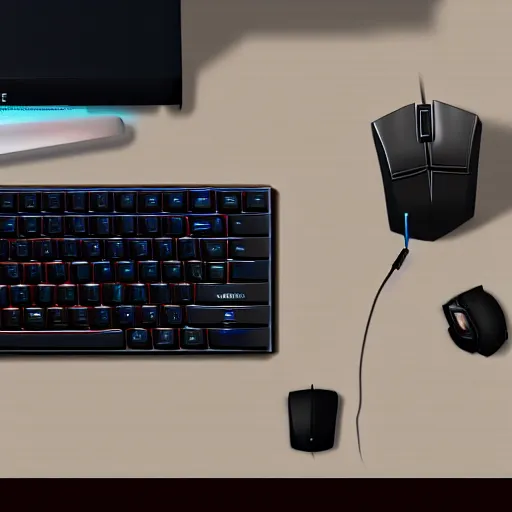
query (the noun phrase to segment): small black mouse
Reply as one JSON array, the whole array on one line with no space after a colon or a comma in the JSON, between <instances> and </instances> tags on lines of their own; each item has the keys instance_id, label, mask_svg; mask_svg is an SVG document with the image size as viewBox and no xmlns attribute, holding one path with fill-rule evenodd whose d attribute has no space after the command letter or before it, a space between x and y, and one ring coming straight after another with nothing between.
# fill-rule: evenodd
<instances>
[{"instance_id":1,"label":"small black mouse","mask_svg":"<svg viewBox=\"0 0 512 512\"><path fill-rule=\"evenodd\" d=\"M381 172L390 230L404 235L404 214L409 213L409 236L418 240L434 241L454 230L474 216L475 209L482 124L477 115L437 100L427 105L422 83L421 85L421 104L409 104L373 122L371 126Z\"/></svg>"},{"instance_id":2,"label":"small black mouse","mask_svg":"<svg viewBox=\"0 0 512 512\"><path fill-rule=\"evenodd\" d=\"M443 305L443 311L449 325L448 331L452 339L459 348L470 353L478 353L487 357L498 351L508 338L508 332L506 320L503 310L497 300L481 286L477 286L455 297Z\"/></svg>"},{"instance_id":3,"label":"small black mouse","mask_svg":"<svg viewBox=\"0 0 512 512\"><path fill-rule=\"evenodd\" d=\"M320 389L316 389L312 385L310 389L294 391L289 393L288 402L290 437L291 447L297 450L313 453L329 450L333 448L335 441L337 417L338 413L339 397L335 391Z\"/></svg>"}]
</instances>

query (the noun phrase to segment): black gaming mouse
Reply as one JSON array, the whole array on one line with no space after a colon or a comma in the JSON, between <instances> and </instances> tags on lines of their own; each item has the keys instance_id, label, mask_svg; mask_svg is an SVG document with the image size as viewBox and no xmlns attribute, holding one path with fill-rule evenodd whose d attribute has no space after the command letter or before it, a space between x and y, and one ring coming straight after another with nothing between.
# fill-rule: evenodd
<instances>
[{"instance_id":1,"label":"black gaming mouse","mask_svg":"<svg viewBox=\"0 0 512 512\"><path fill-rule=\"evenodd\" d=\"M338 411L339 397L335 391L320 389L315 389L312 385L310 389L294 391L289 393L288 402L290 437L291 447L297 450L314 453L332 449L335 443L336 427Z\"/></svg>"},{"instance_id":2,"label":"black gaming mouse","mask_svg":"<svg viewBox=\"0 0 512 512\"><path fill-rule=\"evenodd\" d=\"M508 338L508 333L505 315L498 301L489 293L484 290L483 286L477 286L453 298L443 306L443 311L449 325L448 331L452 339L459 348L470 353L478 353L487 357L498 351Z\"/></svg>"},{"instance_id":3,"label":"black gaming mouse","mask_svg":"<svg viewBox=\"0 0 512 512\"><path fill-rule=\"evenodd\" d=\"M427 105L422 85L422 104L409 104L373 122L372 132L382 175L389 225L392 232L404 234L404 214L409 213L409 237L432 242L449 233L474 216L476 198L479 156L482 128L482 123L476 115L448 104L437 101Z\"/></svg>"}]
</instances>

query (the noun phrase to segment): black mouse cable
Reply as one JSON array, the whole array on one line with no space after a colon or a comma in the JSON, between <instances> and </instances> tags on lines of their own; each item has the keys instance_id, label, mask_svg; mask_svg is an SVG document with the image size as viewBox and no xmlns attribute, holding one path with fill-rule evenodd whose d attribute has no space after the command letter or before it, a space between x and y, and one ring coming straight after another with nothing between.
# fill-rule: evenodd
<instances>
[{"instance_id":1,"label":"black mouse cable","mask_svg":"<svg viewBox=\"0 0 512 512\"><path fill-rule=\"evenodd\" d=\"M362 344L359 365L359 398L358 409L356 417L356 429L358 448L361 461L364 461L362 454L360 434L359 423L360 414L362 409L363 395L362 374L364 353L367 340L367 337L373 314L379 297L386 284L396 270L400 270L409 252L409 248L404 248L400 253L394 262L379 288L374 298L367 321Z\"/></svg>"}]
</instances>

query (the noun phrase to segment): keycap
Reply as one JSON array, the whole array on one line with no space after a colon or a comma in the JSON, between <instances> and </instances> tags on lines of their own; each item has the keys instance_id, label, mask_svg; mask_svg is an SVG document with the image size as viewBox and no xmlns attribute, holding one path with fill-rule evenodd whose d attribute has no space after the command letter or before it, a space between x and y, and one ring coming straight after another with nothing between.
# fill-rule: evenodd
<instances>
[{"instance_id":1,"label":"keycap","mask_svg":"<svg viewBox=\"0 0 512 512\"><path fill-rule=\"evenodd\" d=\"M10 330L11 329L20 329L22 324L22 319L21 310L18 308L9 307L2 310L2 319L1 323L2 325L2 329Z\"/></svg>"},{"instance_id":2,"label":"keycap","mask_svg":"<svg viewBox=\"0 0 512 512\"><path fill-rule=\"evenodd\" d=\"M269 260L257 260L255 261L233 261L229 262L229 270L230 280L233 282L269 281Z\"/></svg>"},{"instance_id":3,"label":"keycap","mask_svg":"<svg viewBox=\"0 0 512 512\"><path fill-rule=\"evenodd\" d=\"M136 235L137 227L136 218L132 216L127 216L124 215L120 216L115 216L114 227L115 234L121 236L125 237L132 236Z\"/></svg>"},{"instance_id":4,"label":"keycap","mask_svg":"<svg viewBox=\"0 0 512 512\"><path fill-rule=\"evenodd\" d=\"M24 324L24 328L28 330L40 330L44 329L45 325L45 321L44 310L41 308L25 308L23 312L24 318L23 322Z\"/></svg>"},{"instance_id":5,"label":"keycap","mask_svg":"<svg viewBox=\"0 0 512 512\"><path fill-rule=\"evenodd\" d=\"M66 197L67 201L67 209L71 212L79 212L77 213L87 212L89 209L88 192L68 192Z\"/></svg>"},{"instance_id":6,"label":"keycap","mask_svg":"<svg viewBox=\"0 0 512 512\"><path fill-rule=\"evenodd\" d=\"M44 212L58 213L62 213L64 210L64 193L58 192L47 192L43 194L42 208Z\"/></svg>"},{"instance_id":7,"label":"keycap","mask_svg":"<svg viewBox=\"0 0 512 512\"><path fill-rule=\"evenodd\" d=\"M61 307L51 307L46 309L47 326L49 330L56 329L69 329L68 309Z\"/></svg>"},{"instance_id":8,"label":"keycap","mask_svg":"<svg viewBox=\"0 0 512 512\"><path fill-rule=\"evenodd\" d=\"M160 350L175 350L179 349L178 337L176 329L166 328L157 328L152 330L153 344L154 348Z\"/></svg>"},{"instance_id":9,"label":"keycap","mask_svg":"<svg viewBox=\"0 0 512 512\"><path fill-rule=\"evenodd\" d=\"M9 241L4 239L0 239L0 261L7 261L10 257L10 246Z\"/></svg>"},{"instance_id":10,"label":"keycap","mask_svg":"<svg viewBox=\"0 0 512 512\"><path fill-rule=\"evenodd\" d=\"M33 285L39 284L45 280L45 276L43 271L43 267L41 263L24 263L22 267L23 282Z\"/></svg>"},{"instance_id":11,"label":"keycap","mask_svg":"<svg viewBox=\"0 0 512 512\"><path fill-rule=\"evenodd\" d=\"M151 340L148 332L146 329L138 328L133 329L128 329L126 332L126 336L127 346L132 349L146 349L151 348Z\"/></svg>"},{"instance_id":12,"label":"keycap","mask_svg":"<svg viewBox=\"0 0 512 512\"><path fill-rule=\"evenodd\" d=\"M41 197L40 193L35 192L33 193L19 193L19 211L27 213L39 213L41 208Z\"/></svg>"},{"instance_id":13,"label":"keycap","mask_svg":"<svg viewBox=\"0 0 512 512\"><path fill-rule=\"evenodd\" d=\"M38 306L45 307L55 305L56 291L56 285L40 284L35 287L35 302Z\"/></svg>"},{"instance_id":14,"label":"keycap","mask_svg":"<svg viewBox=\"0 0 512 512\"><path fill-rule=\"evenodd\" d=\"M34 238L41 236L41 227L42 225L40 217L31 217L28 216L24 217L19 217L18 220L19 237Z\"/></svg>"},{"instance_id":15,"label":"keycap","mask_svg":"<svg viewBox=\"0 0 512 512\"><path fill-rule=\"evenodd\" d=\"M238 236L242 237L247 236L269 236L269 215L250 214L252 215L233 215L229 216L228 232L229 236Z\"/></svg>"},{"instance_id":16,"label":"keycap","mask_svg":"<svg viewBox=\"0 0 512 512\"><path fill-rule=\"evenodd\" d=\"M270 254L270 240L267 238L258 238L241 238L230 240L228 243L228 252L229 258L236 259L246 259L250 260L261 259L268 259Z\"/></svg>"},{"instance_id":17,"label":"keycap","mask_svg":"<svg viewBox=\"0 0 512 512\"><path fill-rule=\"evenodd\" d=\"M191 236L206 237L212 236L215 237L220 237L225 235L225 226L223 217L219 216L212 216L210 217L202 216L193 217L192 215L189 219L190 229Z\"/></svg>"},{"instance_id":18,"label":"keycap","mask_svg":"<svg viewBox=\"0 0 512 512\"><path fill-rule=\"evenodd\" d=\"M58 286L57 287L57 303L61 306L74 306L78 304L77 288L76 285L70 284L63 284Z\"/></svg>"},{"instance_id":19,"label":"keycap","mask_svg":"<svg viewBox=\"0 0 512 512\"><path fill-rule=\"evenodd\" d=\"M57 259L58 251L55 242L52 240L35 240L33 243L33 249L34 259L42 261L49 261Z\"/></svg>"},{"instance_id":20,"label":"keycap","mask_svg":"<svg viewBox=\"0 0 512 512\"><path fill-rule=\"evenodd\" d=\"M96 212L111 212L113 209L113 196L111 192L105 191L94 191L90 193L90 207L91 211Z\"/></svg>"},{"instance_id":21,"label":"keycap","mask_svg":"<svg viewBox=\"0 0 512 512\"><path fill-rule=\"evenodd\" d=\"M100 301L100 285L93 283L88 283L86 284L80 285L79 292L79 296L80 304L84 306L92 306L99 305Z\"/></svg>"},{"instance_id":22,"label":"keycap","mask_svg":"<svg viewBox=\"0 0 512 512\"><path fill-rule=\"evenodd\" d=\"M90 264L87 262L72 262L70 267L71 281L77 284L82 284L90 282L92 279L92 274Z\"/></svg>"},{"instance_id":23,"label":"keycap","mask_svg":"<svg viewBox=\"0 0 512 512\"><path fill-rule=\"evenodd\" d=\"M200 260L195 262L186 262L185 267L185 274L187 282L199 282L203 280L203 264Z\"/></svg>"},{"instance_id":24,"label":"keycap","mask_svg":"<svg viewBox=\"0 0 512 512\"><path fill-rule=\"evenodd\" d=\"M121 350L125 348L124 334L122 330L90 331L68 331L64 332L56 330L39 332L37 334L20 331L16 332L0 332L0 350L10 350L15 352L32 351L40 352L53 351L74 351L85 350L83 351Z\"/></svg>"},{"instance_id":25,"label":"keycap","mask_svg":"<svg viewBox=\"0 0 512 512\"><path fill-rule=\"evenodd\" d=\"M16 240L10 243L10 247L11 251L11 259L15 261L23 261L30 260L32 255L32 242L28 240Z\"/></svg>"},{"instance_id":26,"label":"keycap","mask_svg":"<svg viewBox=\"0 0 512 512\"><path fill-rule=\"evenodd\" d=\"M248 191L245 195L245 212L268 212L268 192L254 191Z\"/></svg>"},{"instance_id":27,"label":"keycap","mask_svg":"<svg viewBox=\"0 0 512 512\"><path fill-rule=\"evenodd\" d=\"M0 279L3 284L19 284L21 281L21 276L20 265L17 263L0 263Z\"/></svg>"},{"instance_id":28,"label":"keycap","mask_svg":"<svg viewBox=\"0 0 512 512\"><path fill-rule=\"evenodd\" d=\"M90 239L86 240L83 240L81 245L82 247L82 255L84 259L89 260L100 260L102 257L102 244L99 240L95 239Z\"/></svg>"},{"instance_id":29,"label":"keycap","mask_svg":"<svg viewBox=\"0 0 512 512\"><path fill-rule=\"evenodd\" d=\"M132 192L117 192L115 195L115 204L117 212L123 212L128 213L136 211L136 193Z\"/></svg>"},{"instance_id":30,"label":"keycap","mask_svg":"<svg viewBox=\"0 0 512 512\"><path fill-rule=\"evenodd\" d=\"M145 304L148 300L148 296L146 284L138 283L133 284L129 284L125 286L125 299L128 304Z\"/></svg>"},{"instance_id":31,"label":"keycap","mask_svg":"<svg viewBox=\"0 0 512 512\"><path fill-rule=\"evenodd\" d=\"M174 257L174 243L172 239L154 239L153 242L153 255L155 259L159 261L172 260Z\"/></svg>"},{"instance_id":32,"label":"keycap","mask_svg":"<svg viewBox=\"0 0 512 512\"><path fill-rule=\"evenodd\" d=\"M154 305L145 305L141 307L141 316L140 320L142 325L147 328L152 327L156 327L158 323L158 306Z\"/></svg>"},{"instance_id":33,"label":"keycap","mask_svg":"<svg viewBox=\"0 0 512 512\"><path fill-rule=\"evenodd\" d=\"M160 316L160 325L163 327L170 327L174 326L179 325L183 322L183 315L182 308L178 306L166 305L161 307Z\"/></svg>"},{"instance_id":34,"label":"keycap","mask_svg":"<svg viewBox=\"0 0 512 512\"><path fill-rule=\"evenodd\" d=\"M162 235L169 237L181 237L186 235L186 217L163 217L162 220Z\"/></svg>"},{"instance_id":35,"label":"keycap","mask_svg":"<svg viewBox=\"0 0 512 512\"><path fill-rule=\"evenodd\" d=\"M10 301L12 306L17 307L22 307L27 306L31 304L30 291L30 287L26 285L14 285L10 287Z\"/></svg>"},{"instance_id":36,"label":"keycap","mask_svg":"<svg viewBox=\"0 0 512 512\"><path fill-rule=\"evenodd\" d=\"M6 285L0 285L0 308L4 308L8 307L10 303L9 292L9 287Z\"/></svg>"},{"instance_id":37,"label":"keycap","mask_svg":"<svg viewBox=\"0 0 512 512\"><path fill-rule=\"evenodd\" d=\"M187 209L186 193L181 191L174 192L164 192L163 197L163 210L166 212L174 212L178 213L181 212L185 212Z\"/></svg>"},{"instance_id":38,"label":"keycap","mask_svg":"<svg viewBox=\"0 0 512 512\"><path fill-rule=\"evenodd\" d=\"M182 280L182 263L178 261L164 261L162 264L162 279L164 282L177 283Z\"/></svg>"},{"instance_id":39,"label":"keycap","mask_svg":"<svg viewBox=\"0 0 512 512\"><path fill-rule=\"evenodd\" d=\"M111 308L104 306L99 306L91 309L90 312L90 320L91 328L96 329L109 329L111 325Z\"/></svg>"},{"instance_id":40,"label":"keycap","mask_svg":"<svg viewBox=\"0 0 512 512\"><path fill-rule=\"evenodd\" d=\"M167 304L171 303L171 291L170 286L166 283L153 283L149 285L149 301L153 304Z\"/></svg>"},{"instance_id":41,"label":"keycap","mask_svg":"<svg viewBox=\"0 0 512 512\"><path fill-rule=\"evenodd\" d=\"M203 350L207 348L206 337L202 329L181 329L180 344L182 349L197 350Z\"/></svg>"},{"instance_id":42,"label":"keycap","mask_svg":"<svg viewBox=\"0 0 512 512\"><path fill-rule=\"evenodd\" d=\"M129 246L129 253L131 258L135 260L139 260L148 259L151 257L151 241L146 239L139 239L135 240L131 240L128 242Z\"/></svg>"},{"instance_id":43,"label":"keycap","mask_svg":"<svg viewBox=\"0 0 512 512\"><path fill-rule=\"evenodd\" d=\"M65 283L68 279L68 266L66 263L58 262L54 262L45 264L46 278L48 283L53 284L60 284Z\"/></svg>"},{"instance_id":44,"label":"keycap","mask_svg":"<svg viewBox=\"0 0 512 512\"><path fill-rule=\"evenodd\" d=\"M134 261L121 261L116 264L116 280L122 283L129 283L135 281L136 277L136 267Z\"/></svg>"},{"instance_id":45,"label":"keycap","mask_svg":"<svg viewBox=\"0 0 512 512\"><path fill-rule=\"evenodd\" d=\"M105 261L101 261L99 262L93 262L92 264L93 276L93 280L98 283L103 283L112 282L114 279L114 274L111 262Z\"/></svg>"},{"instance_id":46,"label":"keycap","mask_svg":"<svg viewBox=\"0 0 512 512\"><path fill-rule=\"evenodd\" d=\"M215 325L219 326L234 325L243 325L266 326L270 325L270 306L235 306L231 307L209 306L190 305L186 307L187 323L190 325Z\"/></svg>"},{"instance_id":47,"label":"keycap","mask_svg":"<svg viewBox=\"0 0 512 512\"><path fill-rule=\"evenodd\" d=\"M223 260L227 258L227 245L225 240L202 240L202 252L201 254L203 259L211 261L214 260Z\"/></svg>"},{"instance_id":48,"label":"keycap","mask_svg":"<svg viewBox=\"0 0 512 512\"><path fill-rule=\"evenodd\" d=\"M206 274L205 281L212 283L222 283L226 282L227 278L227 268L226 263L214 262L209 262L205 264Z\"/></svg>"},{"instance_id":49,"label":"keycap","mask_svg":"<svg viewBox=\"0 0 512 512\"><path fill-rule=\"evenodd\" d=\"M218 207L220 212L227 213L235 213L240 212L241 208L241 192L218 192L217 196L218 200Z\"/></svg>"},{"instance_id":50,"label":"keycap","mask_svg":"<svg viewBox=\"0 0 512 512\"><path fill-rule=\"evenodd\" d=\"M178 256L180 260L190 260L199 259L199 253L197 240L188 238L178 239Z\"/></svg>"},{"instance_id":51,"label":"keycap","mask_svg":"<svg viewBox=\"0 0 512 512\"><path fill-rule=\"evenodd\" d=\"M76 306L78 307L72 307L68 309L70 322L72 327L78 329L85 329L89 328L88 308L86 307Z\"/></svg>"},{"instance_id":52,"label":"keycap","mask_svg":"<svg viewBox=\"0 0 512 512\"><path fill-rule=\"evenodd\" d=\"M105 258L112 260L120 260L125 257L124 242L123 240L105 240Z\"/></svg>"},{"instance_id":53,"label":"keycap","mask_svg":"<svg viewBox=\"0 0 512 512\"><path fill-rule=\"evenodd\" d=\"M139 217L138 222L139 230L139 234L143 236L148 236L155 237L159 235L160 231L160 218L154 215L152 216L143 216Z\"/></svg>"},{"instance_id":54,"label":"keycap","mask_svg":"<svg viewBox=\"0 0 512 512\"><path fill-rule=\"evenodd\" d=\"M66 261L75 261L81 258L80 244L79 240L73 239L64 239L59 241L59 253L61 258Z\"/></svg>"},{"instance_id":55,"label":"keycap","mask_svg":"<svg viewBox=\"0 0 512 512\"><path fill-rule=\"evenodd\" d=\"M0 217L0 236L7 236L11 238L15 237L17 230L17 222L16 217Z\"/></svg>"},{"instance_id":56,"label":"keycap","mask_svg":"<svg viewBox=\"0 0 512 512\"><path fill-rule=\"evenodd\" d=\"M214 191L210 190L192 190L190 193L190 204L192 212L199 212L201 213L215 211L215 195Z\"/></svg>"},{"instance_id":57,"label":"keycap","mask_svg":"<svg viewBox=\"0 0 512 512\"><path fill-rule=\"evenodd\" d=\"M112 233L112 218L107 216L100 216L96 217L92 217L90 221L90 234L94 236L105 237L109 237Z\"/></svg>"},{"instance_id":58,"label":"keycap","mask_svg":"<svg viewBox=\"0 0 512 512\"><path fill-rule=\"evenodd\" d=\"M135 306L129 305L123 305L115 307L115 324L120 328L125 329L135 327Z\"/></svg>"},{"instance_id":59,"label":"keycap","mask_svg":"<svg viewBox=\"0 0 512 512\"><path fill-rule=\"evenodd\" d=\"M43 232L46 236L51 237L59 237L63 235L64 231L63 218L59 216L44 216L43 219Z\"/></svg>"},{"instance_id":60,"label":"keycap","mask_svg":"<svg viewBox=\"0 0 512 512\"><path fill-rule=\"evenodd\" d=\"M188 304L193 302L193 295L194 295L192 286L189 284L178 284L173 286L173 302L177 304Z\"/></svg>"},{"instance_id":61,"label":"keycap","mask_svg":"<svg viewBox=\"0 0 512 512\"><path fill-rule=\"evenodd\" d=\"M119 305L123 304L124 300L124 288L123 284L117 283L105 283L102 288L102 295L103 303L107 305Z\"/></svg>"},{"instance_id":62,"label":"keycap","mask_svg":"<svg viewBox=\"0 0 512 512\"><path fill-rule=\"evenodd\" d=\"M270 328L243 328L221 329L212 328L208 330L208 340L210 348L224 350L243 350L268 351L270 347Z\"/></svg>"},{"instance_id":63,"label":"keycap","mask_svg":"<svg viewBox=\"0 0 512 512\"><path fill-rule=\"evenodd\" d=\"M201 304L267 304L269 299L269 288L268 283L207 284L206 284L201 283L196 285L196 303Z\"/></svg>"},{"instance_id":64,"label":"keycap","mask_svg":"<svg viewBox=\"0 0 512 512\"><path fill-rule=\"evenodd\" d=\"M17 202L17 194L13 193L0 193L0 213L9 213L14 212L18 209Z\"/></svg>"},{"instance_id":65,"label":"keycap","mask_svg":"<svg viewBox=\"0 0 512 512\"><path fill-rule=\"evenodd\" d=\"M139 281L146 283L150 283L154 282L159 281L160 275L160 263L157 261L147 260L149 261L142 261L138 263L138 269Z\"/></svg>"},{"instance_id":66,"label":"keycap","mask_svg":"<svg viewBox=\"0 0 512 512\"><path fill-rule=\"evenodd\" d=\"M139 213L160 212L162 209L162 205L161 201L162 197L161 193L157 192L139 192L138 197L138 209Z\"/></svg>"},{"instance_id":67,"label":"keycap","mask_svg":"<svg viewBox=\"0 0 512 512\"><path fill-rule=\"evenodd\" d=\"M73 236L86 236L88 233L88 218L84 216L69 216L71 217L66 217L65 221L66 227L66 234Z\"/></svg>"}]
</instances>

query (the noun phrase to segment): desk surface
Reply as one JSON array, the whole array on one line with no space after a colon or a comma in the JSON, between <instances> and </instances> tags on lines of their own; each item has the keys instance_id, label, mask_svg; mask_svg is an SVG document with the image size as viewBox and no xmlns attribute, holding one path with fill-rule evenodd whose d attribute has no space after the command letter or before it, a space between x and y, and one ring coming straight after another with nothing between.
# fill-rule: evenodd
<instances>
[{"instance_id":1,"label":"desk surface","mask_svg":"<svg viewBox=\"0 0 512 512\"><path fill-rule=\"evenodd\" d=\"M505 476L512 475L512 354L506 351L489 359L463 354L449 340L440 306L446 299L474 285L483 284L512 312L512 76L509 50L512 3L502 0L452 0L360 0L356 2L289 0L186 0L183 13L186 106L183 112L141 112L136 125L137 139L125 148L5 165L0 170L4 184L266 183L280 191L280 353L271 359L24 359L0 361L0 476L274 476L281 477L382 475ZM364 371L364 405L360 426L367 468L359 462L355 432L359 350L368 311L375 292L403 242L388 230L382 187L370 131L370 122L402 105L419 100L418 71L424 75L428 100L438 99L478 113L484 122L477 218L457 234L434 243L411 242L408 263L383 292L369 336ZM286 402L288 391L313 385L339 390L344 403L339 449L313 458L289 448Z\"/></svg>"}]
</instances>

